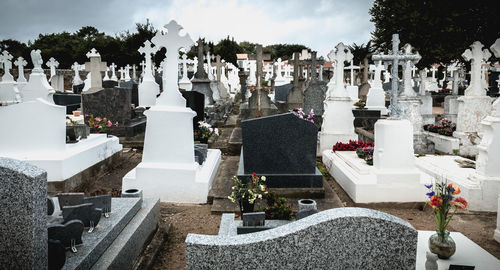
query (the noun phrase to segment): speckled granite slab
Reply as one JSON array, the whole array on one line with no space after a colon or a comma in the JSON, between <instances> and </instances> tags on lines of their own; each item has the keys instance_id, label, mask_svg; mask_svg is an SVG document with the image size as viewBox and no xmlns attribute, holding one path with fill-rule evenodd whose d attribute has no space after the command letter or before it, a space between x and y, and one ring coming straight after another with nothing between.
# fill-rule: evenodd
<instances>
[{"instance_id":1,"label":"speckled granite slab","mask_svg":"<svg viewBox=\"0 0 500 270\"><path fill-rule=\"evenodd\" d=\"M328 210L270 230L244 235L221 235L217 236L188 234L186 241L186 259L187 269L415 269L418 233L410 224L389 214L373 210L361 208L337 208Z\"/></svg>"},{"instance_id":2,"label":"speckled granite slab","mask_svg":"<svg viewBox=\"0 0 500 270\"><path fill-rule=\"evenodd\" d=\"M66 252L67 258L63 269L90 269L107 249L120 233L125 228L140 209L142 204L142 199L138 198L112 198L112 211L109 218L102 217L98 225L91 234L85 231L82 238L83 244L77 247L78 251L77 253Z\"/></svg>"}]
</instances>

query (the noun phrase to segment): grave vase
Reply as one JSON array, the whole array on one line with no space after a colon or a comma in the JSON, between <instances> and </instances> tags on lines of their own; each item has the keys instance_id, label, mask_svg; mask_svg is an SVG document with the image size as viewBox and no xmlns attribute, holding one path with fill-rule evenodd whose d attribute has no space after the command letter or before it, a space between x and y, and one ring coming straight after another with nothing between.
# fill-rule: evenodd
<instances>
[{"instance_id":1,"label":"grave vase","mask_svg":"<svg viewBox=\"0 0 500 270\"><path fill-rule=\"evenodd\" d=\"M436 233L432 235L429 239L429 248L432 253L437 254L440 259L447 259L451 257L455 253L456 249L456 245L454 241L450 236L450 232L446 230L442 231L437 230Z\"/></svg>"},{"instance_id":2,"label":"grave vase","mask_svg":"<svg viewBox=\"0 0 500 270\"><path fill-rule=\"evenodd\" d=\"M239 199L239 206L241 214L243 217L243 213L249 213L254 211L254 207L255 205L254 203L250 203L249 201L245 199L241 199L240 201Z\"/></svg>"}]
</instances>

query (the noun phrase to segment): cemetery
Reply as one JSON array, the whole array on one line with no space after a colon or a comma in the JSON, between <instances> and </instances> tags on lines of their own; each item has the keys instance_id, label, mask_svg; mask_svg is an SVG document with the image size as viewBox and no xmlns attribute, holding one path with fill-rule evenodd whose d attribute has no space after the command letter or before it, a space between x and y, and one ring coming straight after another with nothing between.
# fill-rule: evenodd
<instances>
[{"instance_id":1,"label":"cemetery","mask_svg":"<svg viewBox=\"0 0 500 270\"><path fill-rule=\"evenodd\" d=\"M42 34L52 30L36 25L37 35L22 37L18 25L0 36L0 224L0 263L3 269L446 269L500 269L500 26L493 7L451 1L395 3L379 0L353 4L347 12L338 0L321 6L335 19L361 15L366 30L342 21L341 25L357 33L343 34L332 28L329 17L301 10L302 22L291 34L299 39L290 39L288 22L295 26L294 18L275 22L276 9L298 14L270 0L265 7L252 3L213 4L216 10L197 0L186 9L187 2L160 4L143 14L135 3L116 10L134 8L132 16L114 16L125 28L125 17L146 19L146 23L134 22L135 30L121 29L116 33L98 31L112 26L91 14L96 26L58 26L59 33ZM202 13L225 17L223 11L240 12L250 7L262 8L254 36L241 22L250 15L244 14L230 28L203 18ZM21 3L0 3L0 22L7 18L6 8L27 8ZM324 34L310 27L318 20ZM118 13L105 3L102 9ZM273 19L262 21L262 13ZM286 4L301 9L292 1ZM474 15L477 20L463 19Z\"/></svg>"}]
</instances>

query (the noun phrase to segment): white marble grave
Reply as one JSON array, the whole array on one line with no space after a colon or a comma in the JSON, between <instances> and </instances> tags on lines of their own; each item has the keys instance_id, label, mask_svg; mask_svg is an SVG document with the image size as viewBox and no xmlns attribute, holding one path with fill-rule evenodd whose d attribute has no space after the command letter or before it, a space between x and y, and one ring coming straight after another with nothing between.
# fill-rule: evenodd
<instances>
[{"instance_id":1,"label":"white marble grave","mask_svg":"<svg viewBox=\"0 0 500 270\"><path fill-rule=\"evenodd\" d=\"M144 54L145 56L145 64L143 68L143 77L142 82L138 85L139 105L141 107L150 107L155 105L157 96L160 94L160 88L158 84L153 76L152 71L152 62L151 55L158 51L158 47L152 47L151 43L148 39L144 44L144 46L138 49L139 53Z\"/></svg>"},{"instance_id":2,"label":"white marble grave","mask_svg":"<svg viewBox=\"0 0 500 270\"><path fill-rule=\"evenodd\" d=\"M327 149L331 149L335 143L340 142L346 143L350 140L357 140L358 136L354 131L354 116L352 110L352 101L348 94L343 82L344 76L344 61L350 61L353 56L348 48L343 43L339 43L336 47L336 50L332 50L328 55L330 61L335 62L336 69L334 73L335 83L328 86L327 97L324 103L325 110L323 116L323 121L320 134L319 132L319 151L318 155L320 155Z\"/></svg>"},{"instance_id":3,"label":"white marble grave","mask_svg":"<svg viewBox=\"0 0 500 270\"><path fill-rule=\"evenodd\" d=\"M43 61L42 59L40 50L31 50L31 57L34 67L29 77L28 84L23 88L22 93L22 98L23 102L32 101L41 98L49 102L49 103L53 103L53 95L55 91L52 86L48 83L47 78L42 68Z\"/></svg>"},{"instance_id":4,"label":"white marble grave","mask_svg":"<svg viewBox=\"0 0 500 270\"><path fill-rule=\"evenodd\" d=\"M122 184L122 190L133 189L142 189L145 197L158 197L164 202L205 203L219 164L221 156L220 150L209 149L206 161L201 167L194 159L193 118L196 114L190 108L186 108L184 99L178 89L178 80L177 82L179 49L183 48L188 49L194 44L188 33L183 36L178 34L183 28L173 20L165 26L167 33L158 32L152 41L158 48L164 47L167 49L166 56L166 61L163 72L167 74L164 78L163 84L164 90L157 100L156 104L145 112L148 119L146 130L142 162L135 168L124 176Z\"/></svg>"},{"instance_id":5,"label":"white marble grave","mask_svg":"<svg viewBox=\"0 0 500 270\"><path fill-rule=\"evenodd\" d=\"M186 91L190 91L192 88L192 84L190 80L187 75L188 70L187 67L188 60L187 58L187 54L183 54L180 61L181 61L182 67L182 77L179 81L179 86L181 89L185 89Z\"/></svg>"},{"instance_id":6,"label":"white marble grave","mask_svg":"<svg viewBox=\"0 0 500 270\"><path fill-rule=\"evenodd\" d=\"M46 64L46 66L50 68L50 71L49 82L54 89L56 91L60 92L64 92L64 77L61 73L61 75L57 75L56 69L59 65L59 62L54 58L52 56Z\"/></svg>"},{"instance_id":7,"label":"white marble grave","mask_svg":"<svg viewBox=\"0 0 500 270\"><path fill-rule=\"evenodd\" d=\"M372 110L380 110L382 115L387 115L388 112L385 106L385 96L386 98L385 92L383 88L381 77L381 72L385 70L384 66L380 60L375 63L374 78L370 84L370 88L367 97L366 104L366 108Z\"/></svg>"},{"instance_id":8,"label":"white marble grave","mask_svg":"<svg viewBox=\"0 0 500 270\"><path fill-rule=\"evenodd\" d=\"M0 68L4 68L4 74L2 77L2 81L0 81L0 104L10 104L17 103L21 102L22 98L18 88L18 84L10 73L10 70L12 66L12 62L11 61L13 57L8 51L3 51L0 55Z\"/></svg>"}]
</instances>

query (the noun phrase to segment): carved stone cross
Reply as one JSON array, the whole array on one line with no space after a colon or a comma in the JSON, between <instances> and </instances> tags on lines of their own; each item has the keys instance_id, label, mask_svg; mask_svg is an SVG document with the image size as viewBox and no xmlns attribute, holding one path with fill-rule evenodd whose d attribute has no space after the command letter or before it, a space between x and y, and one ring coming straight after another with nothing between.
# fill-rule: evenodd
<instances>
[{"instance_id":1,"label":"carved stone cross","mask_svg":"<svg viewBox=\"0 0 500 270\"><path fill-rule=\"evenodd\" d=\"M354 80L354 70L358 70L361 68L358 66L353 65L353 60L350 61L350 66L345 67L344 69L346 69L350 70L350 84L352 87Z\"/></svg>"},{"instance_id":2,"label":"carved stone cross","mask_svg":"<svg viewBox=\"0 0 500 270\"><path fill-rule=\"evenodd\" d=\"M117 65L116 67L115 63L112 63L110 66L110 68L112 73L111 80L116 81L118 81L118 79L116 75L116 69Z\"/></svg>"},{"instance_id":3,"label":"carved stone cross","mask_svg":"<svg viewBox=\"0 0 500 270\"><path fill-rule=\"evenodd\" d=\"M26 78L24 76L24 66L28 65L27 64L27 60L26 62L23 57L20 56L14 63L18 68L18 77L17 82L20 83L27 82Z\"/></svg>"},{"instance_id":4,"label":"carved stone cross","mask_svg":"<svg viewBox=\"0 0 500 270\"><path fill-rule=\"evenodd\" d=\"M471 49L467 49L461 56L467 61L471 61L471 81L464 94L467 96L485 96L486 92L481 81L481 67L484 61L488 60L491 56L491 53L486 49L482 50L483 46L478 40L471 45Z\"/></svg>"},{"instance_id":5,"label":"carved stone cross","mask_svg":"<svg viewBox=\"0 0 500 270\"><path fill-rule=\"evenodd\" d=\"M46 62L46 66L50 68L50 75L49 82L51 81L52 77L56 75L56 68L58 67L59 63L59 62L52 57L51 57L47 63Z\"/></svg>"},{"instance_id":6,"label":"carved stone cross","mask_svg":"<svg viewBox=\"0 0 500 270\"><path fill-rule=\"evenodd\" d=\"M90 62L86 62L85 65L85 70L91 73L91 85L90 89L97 88L102 88L102 81L101 72L106 70L106 62L101 62L101 57L99 53L94 48L85 55L90 59Z\"/></svg>"},{"instance_id":7,"label":"carved stone cross","mask_svg":"<svg viewBox=\"0 0 500 270\"><path fill-rule=\"evenodd\" d=\"M11 60L13 57L9 52L5 50L0 55L0 67L2 67L1 63L2 65L3 63L4 74L2 78L2 81L6 82L9 81L13 81L13 77L10 73L10 70L12 66Z\"/></svg>"},{"instance_id":8,"label":"carved stone cross","mask_svg":"<svg viewBox=\"0 0 500 270\"><path fill-rule=\"evenodd\" d=\"M331 61L335 63L335 68L334 72L335 80L335 84L333 87L333 91L329 91L331 97L349 97L348 93L344 86L344 61L351 61L353 58L353 56L349 49L341 42L336 47L336 51L332 50L328 55L328 57Z\"/></svg>"},{"instance_id":9,"label":"carved stone cross","mask_svg":"<svg viewBox=\"0 0 500 270\"><path fill-rule=\"evenodd\" d=\"M145 63L141 62L143 72L143 76L145 81L154 81L154 79L152 71L152 60L151 55L156 53L159 49L156 45L155 47L151 46L152 44L148 39L145 43L144 41L144 46L139 48L138 52L145 55Z\"/></svg>"},{"instance_id":10,"label":"carved stone cross","mask_svg":"<svg viewBox=\"0 0 500 270\"><path fill-rule=\"evenodd\" d=\"M178 73L179 49L183 48L187 50L194 44L188 33L181 37L180 32L183 28L173 20L164 26L167 30L166 34L162 33L162 31L158 31L156 35L152 39L153 43L160 48L165 46L166 50L166 63L163 68L164 80L163 90L164 90L157 100L157 105L162 106L180 106L185 107L185 100L179 91L177 75Z\"/></svg>"},{"instance_id":11,"label":"carved stone cross","mask_svg":"<svg viewBox=\"0 0 500 270\"><path fill-rule=\"evenodd\" d=\"M187 65L188 61L187 58L187 54L183 54L181 58L183 59L181 60L182 66L182 72L183 70L182 80L186 80L185 81L189 80L187 76Z\"/></svg>"},{"instance_id":12,"label":"carved stone cross","mask_svg":"<svg viewBox=\"0 0 500 270\"><path fill-rule=\"evenodd\" d=\"M217 76L216 77L217 81L220 82L221 76L221 68L222 68L224 64L221 62L221 58L219 54L218 56L217 54L215 63L211 63L211 66L215 67L216 69Z\"/></svg>"},{"instance_id":13,"label":"carved stone cross","mask_svg":"<svg viewBox=\"0 0 500 270\"><path fill-rule=\"evenodd\" d=\"M405 61L409 60L416 61L420 61L421 57L418 52L416 54L410 53L402 53L399 49L399 43L400 43L398 34L393 34L392 39L392 50L389 55L381 54L372 56L372 60L376 61L380 60L392 65L391 72L392 80L390 110L390 119L401 119L402 116L400 108L397 101L398 93L399 77L398 75L399 61Z\"/></svg>"},{"instance_id":14,"label":"carved stone cross","mask_svg":"<svg viewBox=\"0 0 500 270\"><path fill-rule=\"evenodd\" d=\"M82 66L76 62L75 61L71 67L72 68L74 72L73 85L79 85L83 83L83 82L80 77L79 72L81 70Z\"/></svg>"},{"instance_id":15,"label":"carved stone cross","mask_svg":"<svg viewBox=\"0 0 500 270\"><path fill-rule=\"evenodd\" d=\"M130 73L131 66L128 63L125 67L125 81L129 81L131 80Z\"/></svg>"}]
</instances>

